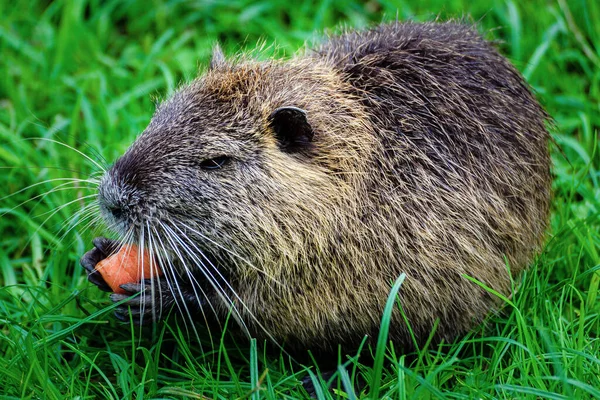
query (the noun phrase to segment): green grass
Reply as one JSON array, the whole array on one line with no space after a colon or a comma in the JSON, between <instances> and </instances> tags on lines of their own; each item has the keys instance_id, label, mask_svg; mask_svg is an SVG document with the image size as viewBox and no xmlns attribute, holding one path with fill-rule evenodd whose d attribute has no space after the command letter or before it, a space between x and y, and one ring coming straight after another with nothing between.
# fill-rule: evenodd
<instances>
[{"instance_id":1,"label":"green grass","mask_svg":"<svg viewBox=\"0 0 600 400\"><path fill-rule=\"evenodd\" d=\"M86 183L68 179L86 179L116 158L148 123L156 100L168 96L179 84L195 76L199 67L205 69L212 45L219 40L228 55L264 44L263 56L287 57L318 32L343 25L359 27L393 18L427 20L471 15L519 68L538 93L538 97L556 121L553 153L555 194L550 239L536 263L519 279L520 289L498 314L454 344L426 347L413 354L402 354L391 347L372 349L377 356L376 369L345 357L333 380L336 395L319 386L318 397L423 399L432 398L600 398L600 344L599 335L600 233L600 5L596 0L472 1L429 0L416 2L323 0L314 2L243 1L169 2L99 1L5 1L0 1L0 313L0 394L10 398L301 398L306 396L298 381L309 372L282 356L265 355L262 343L237 344L230 338L200 345L189 341L184 327L162 324L153 336L115 323L107 296L88 284L78 262L95 233L88 216L74 217L93 193ZM323 382L316 367L310 371L313 382ZM367 385L354 390L358 378Z\"/></svg>"}]
</instances>

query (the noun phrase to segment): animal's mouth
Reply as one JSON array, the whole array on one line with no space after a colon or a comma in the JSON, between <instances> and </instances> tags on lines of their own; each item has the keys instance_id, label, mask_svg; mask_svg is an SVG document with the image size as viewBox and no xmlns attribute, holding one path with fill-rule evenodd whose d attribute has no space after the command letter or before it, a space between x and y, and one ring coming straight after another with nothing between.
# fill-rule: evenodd
<instances>
[{"instance_id":1,"label":"animal's mouth","mask_svg":"<svg viewBox=\"0 0 600 400\"><path fill-rule=\"evenodd\" d=\"M144 246L156 261L162 270L164 278L174 283L179 283L184 282L194 285L199 285L204 290L208 290L212 287L208 282L212 280L221 280L226 279L224 269L214 256L202 246L195 244L193 247L189 246L184 246L185 242L181 243L173 243L173 240L163 237L156 238L156 237L149 238L145 236L146 242Z\"/></svg>"},{"instance_id":2,"label":"animal's mouth","mask_svg":"<svg viewBox=\"0 0 600 400\"><path fill-rule=\"evenodd\" d=\"M171 290L175 293L177 287L186 283L195 287L206 293L229 286L230 277L223 263L227 259L219 253L221 246L199 227L189 222L188 217L177 210L162 208L149 201L138 192L132 190L122 190L125 186L111 175L107 174L100 188L98 200L101 213L109 228L118 235L122 244L139 246L150 254L162 271L161 280L165 280Z\"/></svg>"}]
</instances>

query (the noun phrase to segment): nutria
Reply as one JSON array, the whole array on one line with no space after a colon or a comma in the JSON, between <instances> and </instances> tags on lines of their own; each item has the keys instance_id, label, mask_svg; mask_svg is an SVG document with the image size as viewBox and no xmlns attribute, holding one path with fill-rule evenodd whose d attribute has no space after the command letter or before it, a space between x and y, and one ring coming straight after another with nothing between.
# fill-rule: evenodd
<instances>
[{"instance_id":1,"label":"nutria","mask_svg":"<svg viewBox=\"0 0 600 400\"><path fill-rule=\"evenodd\" d=\"M466 276L502 294L511 295L511 278L526 268L542 244L549 217L550 184L547 116L518 72L473 26L460 22L439 23L392 23L328 38L323 44L285 61L258 61L242 56L227 61L217 48L208 71L161 104L144 132L102 178L97 199L103 216L120 238L118 242L100 238L82 260L92 282L107 290L94 265L122 242L134 242L151 250L166 273L159 279L123 286L131 293L143 291L116 312L121 319L158 320L171 308L191 317L193 312L222 322L231 311L245 334L282 343L287 350L336 351L339 344L350 350L367 336L376 337L383 309L394 280L403 272L407 275L399 293L400 302L418 345L428 338L436 320L440 320L433 339L451 341L474 326L499 305L498 298ZM397 309L392 316L390 339L400 348L410 350L414 345L408 326ZM115 302L128 296L113 294Z\"/></svg>"}]
</instances>

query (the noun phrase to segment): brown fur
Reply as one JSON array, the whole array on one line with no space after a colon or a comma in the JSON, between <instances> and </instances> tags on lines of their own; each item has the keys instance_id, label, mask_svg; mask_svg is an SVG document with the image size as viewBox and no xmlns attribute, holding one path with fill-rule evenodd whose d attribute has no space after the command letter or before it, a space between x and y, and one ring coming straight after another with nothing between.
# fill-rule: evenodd
<instances>
[{"instance_id":1,"label":"brown fur","mask_svg":"<svg viewBox=\"0 0 600 400\"><path fill-rule=\"evenodd\" d=\"M450 341L477 324L499 303L496 298L463 276L470 276L505 295L510 295L512 276L526 268L543 241L548 219L550 192L547 117L516 70L470 27L459 23L398 23L330 38L322 46L285 62L242 59L230 64L217 54L212 69L173 96L158 109L147 129L104 178L100 190L100 203L108 220L123 237L153 247L167 270L165 277L174 300L182 298L209 313L211 304L220 320L225 318L232 304L220 297L210 279L222 282L220 292L228 294L253 337L274 339L292 349L335 350L338 344L354 347L366 334L375 336L392 282L402 273L408 275L398 296L419 343L427 338L437 318L440 322L434 338ZM282 150L268 116L282 105L302 108L315 135L311 143L291 152ZM394 313L390 338L405 350L413 347L409 332L398 311ZM225 154L233 160L217 171L203 171L197 163ZM176 281L186 288L183 294L173 288Z\"/></svg>"}]
</instances>

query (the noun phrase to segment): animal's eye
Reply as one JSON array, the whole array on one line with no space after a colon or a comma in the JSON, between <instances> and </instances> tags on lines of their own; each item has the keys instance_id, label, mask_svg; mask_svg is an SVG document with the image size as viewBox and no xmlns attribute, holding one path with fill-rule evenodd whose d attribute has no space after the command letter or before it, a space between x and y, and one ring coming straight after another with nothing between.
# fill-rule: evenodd
<instances>
[{"instance_id":1,"label":"animal's eye","mask_svg":"<svg viewBox=\"0 0 600 400\"><path fill-rule=\"evenodd\" d=\"M205 170L213 170L222 168L225 165L230 161L230 158L226 156L220 156L213 158L204 160L200 163L200 167Z\"/></svg>"}]
</instances>

